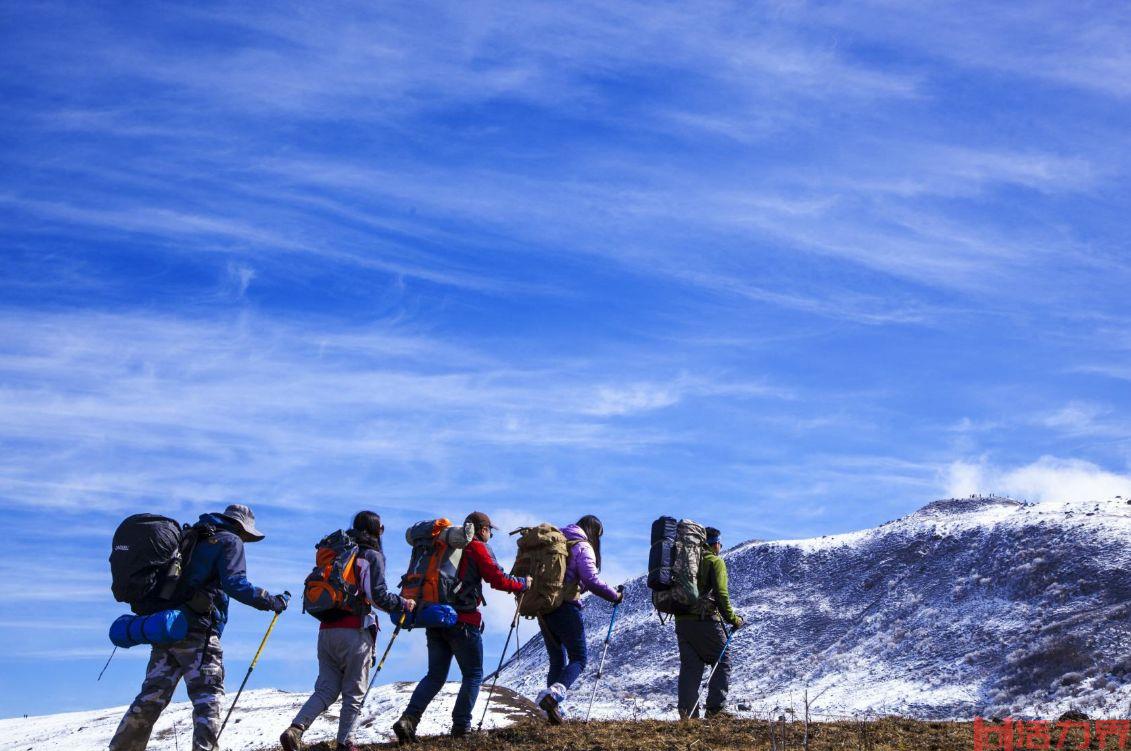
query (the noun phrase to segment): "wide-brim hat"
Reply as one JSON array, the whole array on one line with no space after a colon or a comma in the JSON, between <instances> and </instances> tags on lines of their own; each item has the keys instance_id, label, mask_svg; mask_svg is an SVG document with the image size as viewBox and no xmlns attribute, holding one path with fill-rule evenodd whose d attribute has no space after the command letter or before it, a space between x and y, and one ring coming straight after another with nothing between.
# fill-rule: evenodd
<instances>
[{"instance_id":1,"label":"wide-brim hat","mask_svg":"<svg viewBox=\"0 0 1131 751\"><path fill-rule=\"evenodd\" d=\"M248 506L240 504L230 504L220 515L234 523L242 531L249 541L255 542L264 539L265 535L256 528L254 514Z\"/></svg>"}]
</instances>

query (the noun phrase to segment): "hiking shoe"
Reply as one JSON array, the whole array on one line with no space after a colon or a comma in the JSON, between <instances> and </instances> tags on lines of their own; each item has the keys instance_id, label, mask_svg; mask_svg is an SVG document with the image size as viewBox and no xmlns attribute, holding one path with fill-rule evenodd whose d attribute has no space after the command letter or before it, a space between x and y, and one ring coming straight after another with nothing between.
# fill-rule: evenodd
<instances>
[{"instance_id":1,"label":"hiking shoe","mask_svg":"<svg viewBox=\"0 0 1131 751\"><path fill-rule=\"evenodd\" d=\"M280 737L280 743L284 751L303 751L303 744L301 739L304 729L296 725L292 725L284 731Z\"/></svg>"},{"instance_id":2,"label":"hiking shoe","mask_svg":"<svg viewBox=\"0 0 1131 751\"><path fill-rule=\"evenodd\" d=\"M416 727L418 720L410 715L404 713L393 726L392 729L397 738L400 745L410 744L416 742Z\"/></svg>"},{"instance_id":3,"label":"hiking shoe","mask_svg":"<svg viewBox=\"0 0 1131 751\"><path fill-rule=\"evenodd\" d=\"M450 733L451 737L456 738L461 738L466 736L470 734L470 726L452 726Z\"/></svg>"},{"instance_id":4,"label":"hiking shoe","mask_svg":"<svg viewBox=\"0 0 1131 751\"><path fill-rule=\"evenodd\" d=\"M559 725L563 724L563 718L558 707L558 702L551 693L547 693L541 700L538 705L542 710L546 712L547 718L551 725Z\"/></svg>"},{"instance_id":5,"label":"hiking shoe","mask_svg":"<svg viewBox=\"0 0 1131 751\"><path fill-rule=\"evenodd\" d=\"M718 708L712 709L708 708L705 713L705 719L718 719L723 720L734 719L735 715L723 708Z\"/></svg>"}]
</instances>

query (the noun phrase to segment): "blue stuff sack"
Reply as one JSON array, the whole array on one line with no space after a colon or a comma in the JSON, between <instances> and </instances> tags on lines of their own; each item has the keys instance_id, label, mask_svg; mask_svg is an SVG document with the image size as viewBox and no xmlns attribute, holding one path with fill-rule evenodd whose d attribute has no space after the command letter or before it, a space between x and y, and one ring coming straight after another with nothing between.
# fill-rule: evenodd
<instances>
[{"instance_id":1,"label":"blue stuff sack","mask_svg":"<svg viewBox=\"0 0 1131 751\"><path fill-rule=\"evenodd\" d=\"M427 628L434 627L449 628L457 624L457 614L452 606L443 604L428 604L423 606L419 606L412 612L404 614L405 618L401 628L408 630L415 628ZM388 614L394 625L399 624L402 611L393 611Z\"/></svg>"},{"instance_id":2,"label":"blue stuff sack","mask_svg":"<svg viewBox=\"0 0 1131 751\"><path fill-rule=\"evenodd\" d=\"M109 630L109 638L115 646L125 648L145 644L164 646L180 641L187 636L189 628L189 618L183 610L171 609L144 616L132 615L122 615L114 621Z\"/></svg>"}]
</instances>

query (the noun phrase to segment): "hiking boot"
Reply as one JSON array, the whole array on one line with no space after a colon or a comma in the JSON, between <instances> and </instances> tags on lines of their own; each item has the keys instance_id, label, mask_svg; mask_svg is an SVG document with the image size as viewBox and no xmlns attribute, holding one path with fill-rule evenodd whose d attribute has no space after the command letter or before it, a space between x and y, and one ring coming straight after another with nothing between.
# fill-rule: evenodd
<instances>
[{"instance_id":1,"label":"hiking boot","mask_svg":"<svg viewBox=\"0 0 1131 751\"><path fill-rule=\"evenodd\" d=\"M686 721L699 718L699 711L700 710L696 709L693 715L688 710L680 709L678 711L680 721Z\"/></svg>"},{"instance_id":2,"label":"hiking boot","mask_svg":"<svg viewBox=\"0 0 1131 751\"><path fill-rule=\"evenodd\" d=\"M291 725L284 731L280 737L280 743L284 751L303 751L304 746L301 739L304 731L304 729L296 725Z\"/></svg>"},{"instance_id":3,"label":"hiking boot","mask_svg":"<svg viewBox=\"0 0 1131 751\"><path fill-rule=\"evenodd\" d=\"M416 733L416 727L419 719L405 713L394 724L392 728L398 740L399 745L404 745L413 743L417 740Z\"/></svg>"},{"instance_id":4,"label":"hiking boot","mask_svg":"<svg viewBox=\"0 0 1131 751\"><path fill-rule=\"evenodd\" d=\"M564 700L567 694L567 689L562 683L554 683L539 696L538 705L542 710L546 712L547 718L551 725L561 725L564 721L564 715L559 706Z\"/></svg>"},{"instance_id":5,"label":"hiking boot","mask_svg":"<svg viewBox=\"0 0 1131 751\"><path fill-rule=\"evenodd\" d=\"M461 738L466 736L470 734L470 726L452 726L450 733L451 737L456 738Z\"/></svg>"},{"instance_id":6,"label":"hiking boot","mask_svg":"<svg viewBox=\"0 0 1131 751\"><path fill-rule=\"evenodd\" d=\"M706 719L714 719L725 720L734 719L735 715L728 711L724 708L720 707L721 708L710 708L706 709L705 716Z\"/></svg>"},{"instance_id":7,"label":"hiking boot","mask_svg":"<svg viewBox=\"0 0 1131 751\"><path fill-rule=\"evenodd\" d=\"M548 720L551 725L560 725L564 722L558 707L558 703L552 694L547 693L541 700L538 705L546 714Z\"/></svg>"}]
</instances>

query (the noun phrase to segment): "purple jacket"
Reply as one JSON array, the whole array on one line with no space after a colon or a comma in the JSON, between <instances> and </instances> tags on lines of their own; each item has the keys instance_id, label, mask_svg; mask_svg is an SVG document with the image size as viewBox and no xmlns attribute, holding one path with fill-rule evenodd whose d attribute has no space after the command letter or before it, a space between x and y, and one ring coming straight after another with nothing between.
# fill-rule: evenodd
<instances>
[{"instance_id":1,"label":"purple jacket","mask_svg":"<svg viewBox=\"0 0 1131 751\"><path fill-rule=\"evenodd\" d=\"M578 583L578 595L590 591L604 599L614 603L619 597L619 593L613 588L600 579L596 564L594 552L583 530L574 523L560 529L568 541L581 541L571 546L564 580L566 584Z\"/></svg>"}]
</instances>

